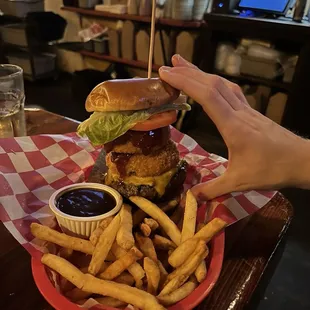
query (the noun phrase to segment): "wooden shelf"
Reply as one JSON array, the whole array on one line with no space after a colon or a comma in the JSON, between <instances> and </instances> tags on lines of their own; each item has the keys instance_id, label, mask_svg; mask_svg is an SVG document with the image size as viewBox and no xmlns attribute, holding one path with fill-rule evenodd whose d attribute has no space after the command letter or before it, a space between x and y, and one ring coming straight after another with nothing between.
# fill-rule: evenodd
<instances>
[{"instance_id":1,"label":"wooden shelf","mask_svg":"<svg viewBox=\"0 0 310 310\"><path fill-rule=\"evenodd\" d=\"M235 36L249 37L263 39L268 41L273 40L285 40L285 42L304 42L309 40L310 32L310 23L307 21L300 22L295 22L290 18L281 17L279 18L265 18L243 17L238 15L226 14L218 14L210 13L205 15L205 19L209 29L213 32L223 32L227 34L229 33Z\"/></svg>"},{"instance_id":2,"label":"wooden shelf","mask_svg":"<svg viewBox=\"0 0 310 310\"><path fill-rule=\"evenodd\" d=\"M235 75L230 75L220 71L215 71L215 74L219 75L227 79L232 80L236 80L258 84L264 85L269 87L276 88L280 90L289 91L290 89L291 84L286 82L271 80L266 79L253 76L245 75L233 76Z\"/></svg>"},{"instance_id":3,"label":"wooden shelf","mask_svg":"<svg viewBox=\"0 0 310 310\"><path fill-rule=\"evenodd\" d=\"M73 12L83 15L91 16L102 17L110 19L123 20L128 20L145 23L151 23L151 17L147 16L143 16L127 14L118 14L90 9L83 9L83 8L63 6L62 10ZM174 27L185 28L192 28L196 29L200 28L205 25L205 21L187 21L170 19L160 18L157 20L157 24Z\"/></svg>"},{"instance_id":4,"label":"wooden shelf","mask_svg":"<svg viewBox=\"0 0 310 310\"><path fill-rule=\"evenodd\" d=\"M142 69L148 69L148 64L145 62L140 61L136 60L130 60L122 58L112 56L108 55L101 54L84 50L79 52L84 56L90 57L111 62L118 63ZM158 71L161 66L154 64L153 65L152 70L156 72L157 71Z\"/></svg>"}]
</instances>

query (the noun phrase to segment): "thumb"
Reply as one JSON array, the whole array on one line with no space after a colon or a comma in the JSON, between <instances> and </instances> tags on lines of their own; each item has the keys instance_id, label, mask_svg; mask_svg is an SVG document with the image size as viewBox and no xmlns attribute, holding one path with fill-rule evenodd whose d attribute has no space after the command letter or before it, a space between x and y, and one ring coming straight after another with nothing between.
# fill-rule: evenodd
<instances>
[{"instance_id":1,"label":"thumb","mask_svg":"<svg viewBox=\"0 0 310 310\"><path fill-rule=\"evenodd\" d=\"M234 189L233 183L229 179L226 173L224 173L224 174L210 181L203 183L201 183L193 187L191 190L193 194L196 198L198 200L210 200L212 199L228 193L230 193L235 190Z\"/></svg>"}]
</instances>

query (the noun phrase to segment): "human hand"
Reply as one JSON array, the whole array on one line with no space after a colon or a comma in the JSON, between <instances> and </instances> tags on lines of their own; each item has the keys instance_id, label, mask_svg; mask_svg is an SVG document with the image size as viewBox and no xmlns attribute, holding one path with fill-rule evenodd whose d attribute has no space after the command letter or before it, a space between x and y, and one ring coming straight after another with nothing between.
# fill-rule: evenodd
<instances>
[{"instance_id":1,"label":"human hand","mask_svg":"<svg viewBox=\"0 0 310 310\"><path fill-rule=\"evenodd\" d=\"M225 173L212 181L196 185L192 190L196 197L207 199L211 199L230 192L254 189L277 189L289 186L294 186L306 188L310 188L310 149L309 142L278 125L249 106L239 86L218 76L205 73L176 54L172 60L174 67L162 67L159 72L162 79L174 87L184 92L198 102L213 121L221 134L229 150L229 158L228 167Z\"/></svg>"}]
</instances>

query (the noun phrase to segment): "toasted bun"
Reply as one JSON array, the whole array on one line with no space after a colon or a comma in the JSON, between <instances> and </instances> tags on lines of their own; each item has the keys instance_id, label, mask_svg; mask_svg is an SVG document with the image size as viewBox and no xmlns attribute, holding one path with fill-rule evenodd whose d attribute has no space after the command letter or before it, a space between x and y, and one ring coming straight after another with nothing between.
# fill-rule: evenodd
<instances>
[{"instance_id":1,"label":"toasted bun","mask_svg":"<svg viewBox=\"0 0 310 310\"><path fill-rule=\"evenodd\" d=\"M179 97L180 92L158 78L148 79L144 79L139 79L113 80L101 83L94 88L86 100L86 110L89 112L103 112L132 111L141 110L164 105L175 100Z\"/></svg>"}]
</instances>

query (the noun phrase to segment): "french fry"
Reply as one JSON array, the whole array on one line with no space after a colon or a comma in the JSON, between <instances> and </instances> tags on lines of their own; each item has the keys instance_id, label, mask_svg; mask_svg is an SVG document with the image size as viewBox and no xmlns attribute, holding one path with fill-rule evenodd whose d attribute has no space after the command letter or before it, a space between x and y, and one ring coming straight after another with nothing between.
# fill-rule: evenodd
<instances>
[{"instance_id":1,"label":"french fry","mask_svg":"<svg viewBox=\"0 0 310 310\"><path fill-rule=\"evenodd\" d=\"M199 258L195 260L195 262L186 261L184 264L183 270L181 270L177 272L173 272L173 276L168 275L167 279L162 290L160 294L160 296L162 296L166 294L169 294L177 289L184 284L192 273L194 272L198 265L197 260L199 261L202 258L207 255L206 251L205 253L199 253L199 257L196 258Z\"/></svg>"},{"instance_id":2,"label":"french fry","mask_svg":"<svg viewBox=\"0 0 310 310\"><path fill-rule=\"evenodd\" d=\"M144 223L148 225L151 229L153 233L157 228L158 230L159 225L158 222L151 218L145 218L144 221Z\"/></svg>"},{"instance_id":3,"label":"french fry","mask_svg":"<svg viewBox=\"0 0 310 310\"><path fill-rule=\"evenodd\" d=\"M143 286L142 278L143 279L145 275L145 273L142 267L137 263L133 263L132 265L127 268L128 272L132 275L135 280L136 284L135 284L137 288L142 288ZM112 252L118 259L125 255L126 255L126 251L124 249L117 245L116 241L112 246Z\"/></svg>"},{"instance_id":4,"label":"french fry","mask_svg":"<svg viewBox=\"0 0 310 310\"><path fill-rule=\"evenodd\" d=\"M168 273L160 260L157 261L160 272L160 276L159 289L163 289L162 288L167 279Z\"/></svg>"},{"instance_id":5,"label":"french fry","mask_svg":"<svg viewBox=\"0 0 310 310\"><path fill-rule=\"evenodd\" d=\"M175 277L166 284L160 293L157 297L158 299L162 296L164 296L176 290L180 287L187 281L188 277L189 276L183 275L179 275Z\"/></svg>"},{"instance_id":6,"label":"french fry","mask_svg":"<svg viewBox=\"0 0 310 310\"><path fill-rule=\"evenodd\" d=\"M155 235L153 239L153 243L156 249L165 250L174 250L176 247L176 245L170 240L166 238L159 235Z\"/></svg>"},{"instance_id":7,"label":"french fry","mask_svg":"<svg viewBox=\"0 0 310 310\"><path fill-rule=\"evenodd\" d=\"M157 293L158 288L160 280L160 270L157 263L156 263L151 259L147 257L145 257L144 260L144 269L146 273L147 281L147 292L153 295L156 295Z\"/></svg>"},{"instance_id":8,"label":"french fry","mask_svg":"<svg viewBox=\"0 0 310 310\"><path fill-rule=\"evenodd\" d=\"M144 279L136 279L135 282L135 287L142 290L144 285L143 280ZM135 267L133 268L137 269L137 266L141 267L141 268L143 271L144 272L143 268L138 264L133 266ZM127 270L130 270L130 266L129 269Z\"/></svg>"},{"instance_id":9,"label":"french fry","mask_svg":"<svg viewBox=\"0 0 310 310\"><path fill-rule=\"evenodd\" d=\"M104 230L108 227L114 218L116 216L111 216L109 217L104 219L100 222L99 227L100 227Z\"/></svg>"},{"instance_id":10,"label":"french fry","mask_svg":"<svg viewBox=\"0 0 310 310\"><path fill-rule=\"evenodd\" d=\"M207 247L204 241L200 239L195 250L183 264L172 272L172 273L168 275L167 280L168 281L172 279L174 277L178 275L184 275L182 274L189 276L194 273L197 268L201 262L202 261L206 258L209 252Z\"/></svg>"},{"instance_id":11,"label":"french fry","mask_svg":"<svg viewBox=\"0 0 310 310\"><path fill-rule=\"evenodd\" d=\"M205 223L201 222L197 224L196 228L196 232L200 231L205 225Z\"/></svg>"},{"instance_id":12,"label":"french fry","mask_svg":"<svg viewBox=\"0 0 310 310\"><path fill-rule=\"evenodd\" d=\"M164 310L165 308L159 304L156 298L150 294L144 291L122 284L117 283L110 281L101 280L87 273L85 276L86 279L84 287L85 291L90 291L96 294L99 294L118 299L126 303L131 304L143 310Z\"/></svg>"},{"instance_id":13,"label":"french fry","mask_svg":"<svg viewBox=\"0 0 310 310\"><path fill-rule=\"evenodd\" d=\"M51 254L44 254L41 262L61 275L66 278L80 289L94 294L98 294L118 299L128 304L132 304L143 310L164 310L164 307L157 302L156 298L148 293L138 289L130 287L126 285L99 279L89 274L83 274L80 270L64 259L58 256Z\"/></svg>"},{"instance_id":14,"label":"french fry","mask_svg":"<svg viewBox=\"0 0 310 310\"><path fill-rule=\"evenodd\" d=\"M41 260L43 264L58 272L59 273L66 279L77 287L81 289L83 285L85 280L84 278L84 274L76 267L64 259L55 255L51 254L44 254ZM57 271L61 269L61 272Z\"/></svg>"},{"instance_id":15,"label":"french fry","mask_svg":"<svg viewBox=\"0 0 310 310\"><path fill-rule=\"evenodd\" d=\"M161 274L165 276L168 276L168 273L160 260L158 260L158 263L157 261Z\"/></svg>"},{"instance_id":16,"label":"french fry","mask_svg":"<svg viewBox=\"0 0 310 310\"><path fill-rule=\"evenodd\" d=\"M93 254L94 250L94 246L92 245L90 241L74 237L69 236L63 233L58 232L46 226L41 225L36 223L31 223L31 232L33 235L35 237L42 240L51 242L65 248L70 249L84 253L89 254Z\"/></svg>"},{"instance_id":17,"label":"french fry","mask_svg":"<svg viewBox=\"0 0 310 310\"><path fill-rule=\"evenodd\" d=\"M133 214L133 225L134 227L140 224L147 215L143 210L139 209Z\"/></svg>"},{"instance_id":18,"label":"french fry","mask_svg":"<svg viewBox=\"0 0 310 310\"><path fill-rule=\"evenodd\" d=\"M186 203L185 207L183 225L181 233L181 242L183 242L187 240L195 235L196 224L197 212L197 202L194 196L190 190L188 190L186 194Z\"/></svg>"},{"instance_id":19,"label":"french fry","mask_svg":"<svg viewBox=\"0 0 310 310\"><path fill-rule=\"evenodd\" d=\"M132 234L133 223L132 220L131 208L128 204L123 204L123 205L119 214L120 214L121 222L119 230L116 237L116 240L119 246L120 246L126 250L130 249L134 246L135 242L134 238Z\"/></svg>"},{"instance_id":20,"label":"french fry","mask_svg":"<svg viewBox=\"0 0 310 310\"><path fill-rule=\"evenodd\" d=\"M203 260L198 267L195 272L195 276L198 282L200 283L206 278L207 274L207 269L205 260ZM199 223L197 226L197 232L203 228L204 227L204 223Z\"/></svg>"},{"instance_id":21,"label":"french fry","mask_svg":"<svg viewBox=\"0 0 310 310\"><path fill-rule=\"evenodd\" d=\"M166 284L158 296L162 296L170 293L176 290L186 282L189 277L194 273L200 263L208 254L206 245L202 239L198 244L193 254L188 258L184 264L175 270L175 271L168 275L167 279Z\"/></svg>"},{"instance_id":22,"label":"french fry","mask_svg":"<svg viewBox=\"0 0 310 310\"><path fill-rule=\"evenodd\" d=\"M104 272L112 263L110 262L103 262L101 266L99 271L97 272L100 274ZM87 271L86 273L88 272L88 268L87 267Z\"/></svg>"},{"instance_id":23,"label":"french fry","mask_svg":"<svg viewBox=\"0 0 310 310\"><path fill-rule=\"evenodd\" d=\"M152 231L150 226L144 223L141 223L140 225L140 229L142 233L145 237L149 237L151 235Z\"/></svg>"},{"instance_id":24,"label":"french fry","mask_svg":"<svg viewBox=\"0 0 310 310\"><path fill-rule=\"evenodd\" d=\"M130 266L135 262L143 257L143 255L137 248L133 247L123 256L110 265L105 271L98 275L99 278L106 280L111 280L117 277L118 276Z\"/></svg>"},{"instance_id":25,"label":"french fry","mask_svg":"<svg viewBox=\"0 0 310 310\"><path fill-rule=\"evenodd\" d=\"M159 226L159 225L154 219L150 218L145 218L144 221L144 223L141 223L140 226L141 232L142 232L144 236L149 237L151 234L153 232L160 227Z\"/></svg>"},{"instance_id":26,"label":"french fry","mask_svg":"<svg viewBox=\"0 0 310 310\"><path fill-rule=\"evenodd\" d=\"M177 267L184 263L184 262L189 256L189 255L193 252L189 250L193 248L194 241L199 239L203 240L207 243L208 242L218 233L227 226L227 223L222 220L218 218L216 218L204 226L201 230L196 233L193 238L187 240L177 247L174 251L169 258L169 261L170 265L176 268Z\"/></svg>"},{"instance_id":27,"label":"french fry","mask_svg":"<svg viewBox=\"0 0 310 310\"><path fill-rule=\"evenodd\" d=\"M167 307L176 303L190 295L195 289L198 285L196 280L193 278L177 289L169 294L161 296L158 296L158 299L161 304Z\"/></svg>"},{"instance_id":28,"label":"french fry","mask_svg":"<svg viewBox=\"0 0 310 310\"><path fill-rule=\"evenodd\" d=\"M177 207L178 203L179 204L178 200L172 200L168 202L168 204L161 208L166 214L169 210L170 211L176 207Z\"/></svg>"},{"instance_id":29,"label":"french fry","mask_svg":"<svg viewBox=\"0 0 310 310\"><path fill-rule=\"evenodd\" d=\"M178 228L163 211L156 206L156 205L144 198L136 196L135 196L128 198L134 203L141 209L158 222L167 234L176 245L179 245L181 240L181 234Z\"/></svg>"},{"instance_id":30,"label":"french fry","mask_svg":"<svg viewBox=\"0 0 310 310\"><path fill-rule=\"evenodd\" d=\"M97 244L94 250L92 258L89 267L89 273L93 275L96 275L99 271L109 252L115 239L120 226L120 219L119 215L116 215L110 224L101 235Z\"/></svg>"},{"instance_id":31,"label":"french fry","mask_svg":"<svg viewBox=\"0 0 310 310\"><path fill-rule=\"evenodd\" d=\"M158 258L157 257L156 251L154 247L153 243L151 239L147 237L145 237L137 233L136 232L135 237L139 248L145 256L150 258L151 259L155 262L157 262Z\"/></svg>"},{"instance_id":32,"label":"french fry","mask_svg":"<svg viewBox=\"0 0 310 310\"><path fill-rule=\"evenodd\" d=\"M218 233L222 230L227 226L227 223L219 218L215 218L198 231L194 236L196 238L202 239L203 240L207 243Z\"/></svg>"},{"instance_id":33,"label":"french fry","mask_svg":"<svg viewBox=\"0 0 310 310\"><path fill-rule=\"evenodd\" d=\"M193 253L198 243L199 239L191 238L184 242L172 252L169 256L168 261L171 266L175 268L176 268L183 264L186 259ZM182 251L180 249L181 247Z\"/></svg>"},{"instance_id":34,"label":"french fry","mask_svg":"<svg viewBox=\"0 0 310 310\"><path fill-rule=\"evenodd\" d=\"M135 283L135 281L132 275L131 274L127 272L124 272L116 278L114 280L115 282L128 285L131 286Z\"/></svg>"},{"instance_id":35,"label":"french fry","mask_svg":"<svg viewBox=\"0 0 310 310\"><path fill-rule=\"evenodd\" d=\"M90 237L90 242L95 246L97 243L100 237L100 236L109 225L113 219L114 217L115 216L111 216L107 218L106 218L101 221L99 225L92 233Z\"/></svg>"},{"instance_id":36,"label":"french fry","mask_svg":"<svg viewBox=\"0 0 310 310\"><path fill-rule=\"evenodd\" d=\"M197 268L195 272L195 276L198 282L200 283L204 281L207 275L207 271L206 262L204 261L202 261Z\"/></svg>"}]
</instances>

